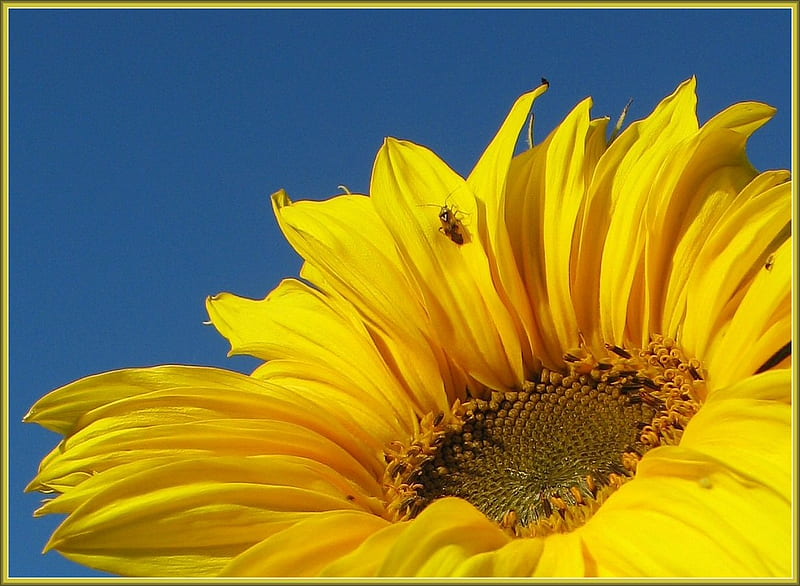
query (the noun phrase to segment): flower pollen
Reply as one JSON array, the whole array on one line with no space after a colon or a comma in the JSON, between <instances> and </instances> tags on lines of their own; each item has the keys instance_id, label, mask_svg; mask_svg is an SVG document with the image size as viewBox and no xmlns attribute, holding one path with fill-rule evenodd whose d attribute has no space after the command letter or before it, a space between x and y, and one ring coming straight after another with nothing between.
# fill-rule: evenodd
<instances>
[{"instance_id":1,"label":"flower pollen","mask_svg":"<svg viewBox=\"0 0 800 586\"><path fill-rule=\"evenodd\" d=\"M396 521L413 518L435 499L450 496L464 498L514 536L539 536L569 531L585 523L610 494L634 476L639 460L649 449L661 445L677 445L688 421L698 411L703 383L700 361L687 359L673 341L656 335L645 349L627 349L607 344L608 356L597 359L584 349L565 354L564 372L542 369L534 381L526 381L518 391L487 391L486 396L462 403L456 401L449 416L428 414L421 422L421 432L407 445L394 441L385 452L387 466L384 478L389 513Z\"/></svg>"}]
</instances>

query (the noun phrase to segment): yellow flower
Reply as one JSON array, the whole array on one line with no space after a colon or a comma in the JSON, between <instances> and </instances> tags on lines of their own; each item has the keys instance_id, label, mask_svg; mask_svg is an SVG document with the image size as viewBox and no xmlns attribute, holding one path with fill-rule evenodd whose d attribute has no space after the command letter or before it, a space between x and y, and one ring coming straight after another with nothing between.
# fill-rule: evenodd
<instances>
[{"instance_id":1,"label":"yellow flower","mask_svg":"<svg viewBox=\"0 0 800 586\"><path fill-rule=\"evenodd\" d=\"M124 575L393 576L788 576L791 572L791 184L789 171L756 172L744 153L748 137L773 116L774 108L755 102L737 103L699 127L694 78L610 142L606 139L608 119L590 119L591 99L581 102L543 142L513 158L520 129L545 84L520 98L466 181L421 145L389 138L377 154L369 196L347 193L323 202L292 202L283 190L273 195L274 210L286 238L305 260L300 280L286 279L262 301L224 293L207 299L211 320L236 352L265 360L250 376L213 368L170 366L116 371L82 379L44 396L25 417L66 436L45 460L28 489L60 493L36 512L69 514L46 545L81 563Z\"/></svg>"}]
</instances>

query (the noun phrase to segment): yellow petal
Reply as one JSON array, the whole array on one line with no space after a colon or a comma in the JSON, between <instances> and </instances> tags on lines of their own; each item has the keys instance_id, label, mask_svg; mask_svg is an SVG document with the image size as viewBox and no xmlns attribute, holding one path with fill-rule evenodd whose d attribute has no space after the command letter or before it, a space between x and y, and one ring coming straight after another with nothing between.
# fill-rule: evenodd
<instances>
[{"instance_id":1,"label":"yellow petal","mask_svg":"<svg viewBox=\"0 0 800 586\"><path fill-rule=\"evenodd\" d=\"M206 458L172 463L141 471L123 478L113 475L115 482L106 482L103 473L92 480L104 484L101 490L91 490L91 496L70 515L54 533L48 545L68 555L75 554L94 560L90 565L109 571L137 575L175 575L192 576L210 572L210 568L201 564L198 571L171 564L172 556L206 555L217 571L234 556L279 530L297 521L301 513L358 508L347 496L350 489L337 473L308 459L282 456L262 456L249 458Z\"/></svg>"},{"instance_id":2,"label":"yellow petal","mask_svg":"<svg viewBox=\"0 0 800 586\"><path fill-rule=\"evenodd\" d=\"M540 561L545 540L540 538L525 538L523 539L515 539L496 550L477 554L464 561L453 573L453 577L491 577L496 578L533 576Z\"/></svg>"},{"instance_id":3,"label":"yellow petal","mask_svg":"<svg viewBox=\"0 0 800 586\"><path fill-rule=\"evenodd\" d=\"M645 121L635 123L613 141L600 155L588 186L579 229L576 233L576 242L573 257L573 294L575 311L580 331L588 349L598 356L606 352L601 327L603 313L600 302L602 260L608 237L608 231L618 205L628 205L630 199L621 190L619 186L624 180L619 174L635 173L633 168L643 153L640 146L640 135L648 136L648 130L642 127L649 122ZM635 279L632 288L638 284Z\"/></svg>"},{"instance_id":4,"label":"yellow petal","mask_svg":"<svg viewBox=\"0 0 800 586\"><path fill-rule=\"evenodd\" d=\"M223 419L192 421L181 423L157 423L154 418L147 421L147 426L141 426L141 413L100 419L64 441L52 458L48 459L29 488L45 487L63 491L62 478L69 480L72 473L90 475L137 460L169 459L179 461L188 458L223 456L235 456L244 457L271 454L303 457L312 459L337 470L363 492L380 497L383 491L371 472L339 445L309 429L290 422L261 419Z\"/></svg>"},{"instance_id":5,"label":"yellow petal","mask_svg":"<svg viewBox=\"0 0 800 586\"><path fill-rule=\"evenodd\" d=\"M775 369L741 379L730 386L714 389L707 396L706 403L732 398L782 402L789 404L792 400L791 369Z\"/></svg>"},{"instance_id":6,"label":"yellow petal","mask_svg":"<svg viewBox=\"0 0 800 586\"><path fill-rule=\"evenodd\" d=\"M517 99L493 140L484 152L467 180L468 186L484 204L486 208L488 231L492 248L497 250L498 211L502 209L501 202L506 186L506 180L510 163L519 137L520 131L536 99L547 91L550 85L544 83L532 91L522 95ZM507 248L502 252L508 252Z\"/></svg>"},{"instance_id":7,"label":"yellow petal","mask_svg":"<svg viewBox=\"0 0 800 586\"><path fill-rule=\"evenodd\" d=\"M790 256L783 257L782 264L776 264L769 270L764 270L765 261L776 239L786 228L791 216L790 198L791 184L785 183L772 188L758 197L750 199L723 217L712 233L707 236L692 267L686 288L686 315L683 321L682 343L687 351L705 360L707 368L712 368L709 345L721 341L718 330L731 316L726 314L727 303L757 271L760 285L747 294L751 298L758 291L767 291L787 295L790 290L788 279L790 275ZM770 324L766 320L759 322L754 319L746 328L732 330L749 346L764 331L758 327ZM736 306L741 307L745 300L740 300ZM726 384L721 378L716 384ZM758 304L765 300L752 300ZM761 311L761 319L767 318ZM738 361L739 356L730 356ZM729 381L734 379L724 375Z\"/></svg>"},{"instance_id":8,"label":"yellow petal","mask_svg":"<svg viewBox=\"0 0 800 586\"><path fill-rule=\"evenodd\" d=\"M683 447L670 446L650 450L639 464L636 479L619 488L580 531L586 548L598 575L602 577L633 576L662 577L758 577L788 575L791 567L791 509L789 503L769 489L740 477L713 459Z\"/></svg>"},{"instance_id":9,"label":"yellow petal","mask_svg":"<svg viewBox=\"0 0 800 586\"><path fill-rule=\"evenodd\" d=\"M743 477L770 487L789 501L791 497L792 468L791 411L790 399L791 389L791 371L786 369L767 372L741 380L733 386L720 389L711 393L702 408L691 420L682 437L681 446L693 449L708 455L727 466Z\"/></svg>"},{"instance_id":10,"label":"yellow petal","mask_svg":"<svg viewBox=\"0 0 800 586\"><path fill-rule=\"evenodd\" d=\"M264 540L238 556L222 571L221 576L285 577L317 576L321 570L358 547L368 538L388 525L387 521L369 514L349 511L338 511L329 513L323 513L307 519Z\"/></svg>"},{"instance_id":11,"label":"yellow petal","mask_svg":"<svg viewBox=\"0 0 800 586\"><path fill-rule=\"evenodd\" d=\"M587 575L587 570L581 533L575 531L565 534L555 534L545 537L541 557L533 575L537 577L578 577Z\"/></svg>"},{"instance_id":12,"label":"yellow petal","mask_svg":"<svg viewBox=\"0 0 800 586\"><path fill-rule=\"evenodd\" d=\"M677 335L677 323L683 316L687 281L698 254L721 216L729 212L735 199L741 199L740 192L756 174L747 159L745 147L749 134L768 121L776 110L768 107L756 108L750 103L740 103L716 116L694 136L673 149L656 178L648 204L646 253L647 297L649 310L642 328L643 336L655 330L673 337ZM664 329L664 313L670 316L672 328Z\"/></svg>"},{"instance_id":13,"label":"yellow petal","mask_svg":"<svg viewBox=\"0 0 800 586\"><path fill-rule=\"evenodd\" d=\"M345 553L320 570L319 577L369 577L376 576L384 560L394 546L400 535L408 529L409 523L392 523L370 535L357 547L350 552Z\"/></svg>"},{"instance_id":14,"label":"yellow petal","mask_svg":"<svg viewBox=\"0 0 800 586\"><path fill-rule=\"evenodd\" d=\"M520 317L534 353L547 367L556 368L561 364L564 349L576 347L580 338L575 305L584 302L586 292L575 293L576 272L573 265L581 243L575 234L581 234L583 222L595 223L583 213L586 188L600 156L606 147L604 134L607 120L588 120L592 100L587 99L577 106L543 143L516 158L509 171L509 181L505 202L505 220L515 267L509 268L502 257L498 257L500 276L511 284L510 297ZM515 275L523 275L525 294L521 296L514 287Z\"/></svg>"},{"instance_id":15,"label":"yellow petal","mask_svg":"<svg viewBox=\"0 0 800 586\"><path fill-rule=\"evenodd\" d=\"M528 359L532 369L539 367L534 358L550 368L556 368L561 364L564 350L558 343L553 315L547 305L546 271L542 233L547 151L552 140L552 133L544 142L514 158L509 170L508 183L504 201L503 231L499 231L497 259L499 277L509 294L509 301L522 324L527 344L522 348L532 355Z\"/></svg>"},{"instance_id":16,"label":"yellow petal","mask_svg":"<svg viewBox=\"0 0 800 586\"><path fill-rule=\"evenodd\" d=\"M791 181L791 172L787 170L767 170L755 176L747 186L742 190L741 196L744 201L754 198L759 197L764 193L781 184Z\"/></svg>"},{"instance_id":17,"label":"yellow petal","mask_svg":"<svg viewBox=\"0 0 800 586\"><path fill-rule=\"evenodd\" d=\"M223 292L207 300L207 308L213 324L231 343L231 354L249 354L267 360L286 358L307 362L310 376L327 373L330 381L374 411L378 417L396 425L397 433L411 428L414 417L406 398L407 394L388 370L364 325L349 307L333 306L319 293L299 281L286 279L263 300L252 300Z\"/></svg>"},{"instance_id":18,"label":"yellow petal","mask_svg":"<svg viewBox=\"0 0 800 586\"><path fill-rule=\"evenodd\" d=\"M757 130L770 121L777 111L774 107L758 102L749 101L735 104L712 117L704 126L710 129L730 129L746 137L750 136Z\"/></svg>"},{"instance_id":19,"label":"yellow petal","mask_svg":"<svg viewBox=\"0 0 800 586\"><path fill-rule=\"evenodd\" d=\"M327 387L316 393L299 394L289 389L263 382L239 373L211 368L176 366L162 366L149 368L120 370L88 377L51 392L35 404L26 417L26 421L36 422L55 430L74 434L96 422L104 422L94 428L99 435L115 429L114 425L129 425L138 428L195 421L229 419L256 419L287 421L311 430L339 445L375 474L381 473L385 464L380 457L386 441L398 437L397 430L347 394ZM74 474L60 480L62 489L80 482L86 476ZM43 470L59 452L59 448L41 464ZM92 437L92 432L87 432L86 438Z\"/></svg>"},{"instance_id":20,"label":"yellow petal","mask_svg":"<svg viewBox=\"0 0 800 586\"><path fill-rule=\"evenodd\" d=\"M358 195L339 196L326 201L305 201L293 202L285 191L281 190L272 195L273 207L280 226L287 239L303 258L320 273L326 285L347 299L373 321L386 329L425 330L425 313L414 284L408 280L392 240L369 197ZM405 291L409 294L399 299L396 291Z\"/></svg>"},{"instance_id":21,"label":"yellow petal","mask_svg":"<svg viewBox=\"0 0 800 586\"><path fill-rule=\"evenodd\" d=\"M546 296L537 298L536 294L530 294L542 311L552 311L556 338L561 349L575 348L579 343L577 318L571 300L572 296L571 257L573 240L586 189L587 167L593 167L596 161L586 157L586 144L590 135L589 112L593 101L587 98L577 106L555 131L547 152L545 167L544 204L541 236L543 243ZM541 304L544 300L547 304L547 308Z\"/></svg>"},{"instance_id":22,"label":"yellow petal","mask_svg":"<svg viewBox=\"0 0 800 586\"><path fill-rule=\"evenodd\" d=\"M714 344L705 354L709 384L713 387L721 387L752 374L785 344L791 340L792 334L791 305L792 301L792 239L790 238L780 245L766 265L756 264L757 272L724 333L713 340ZM763 247L765 242L758 240L758 235L753 237L757 244L749 244L738 237L731 245L736 256L751 260ZM750 226L755 225L757 230L762 223L757 216L741 232L746 235L751 232ZM789 212L788 201L778 201L777 205L783 214Z\"/></svg>"},{"instance_id":23,"label":"yellow petal","mask_svg":"<svg viewBox=\"0 0 800 586\"><path fill-rule=\"evenodd\" d=\"M643 313L643 299L631 296L634 280L642 260L644 241L643 214L654 180L662 164L680 142L697 132L695 81L693 77L678 87L675 93L661 102L649 117L628 127L612 145L606 156L617 159L620 153L612 147L618 142L629 147L618 163L612 187L611 208L606 212L611 215L601 260L600 292L601 332L606 342L624 345L629 313ZM629 133L637 138L629 143L623 138ZM636 319L630 319L630 323L636 328Z\"/></svg>"},{"instance_id":24,"label":"yellow petal","mask_svg":"<svg viewBox=\"0 0 800 586\"><path fill-rule=\"evenodd\" d=\"M420 395L417 399L423 411L446 410L450 405L445 391L459 388L451 378L445 353L431 338L427 316L421 302L421 295L404 270L390 234L367 197L358 195L340 196L327 201L291 201L285 191L281 190L272 196L274 210L282 230L293 247L306 259L301 275L330 296L339 296L344 304L349 305L363 317L365 324L393 375L411 396ZM344 311L340 302L337 311Z\"/></svg>"},{"instance_id":25,"label":"yellow petal","mask_svg":"<svg viewBox=\"0 0 800 586\"><path fill-rule=\"evenodd\" d=\"M53 498L44 500L42 505L34 513L34 517L41 517L48 514L68 514L72 512L85 502L104 490L110 485L131 476L176 461L173 456L161 456L143 460L139 460L123 463L103 471L102 478L93 472L82 472L80 481L70 483L68 478L62 482L65 486L59 486L55 489L64 493ZM36 479L25 490L35 490L45 492L47 487L37 485Z\"/></svg>"},{"instance_id":26,"label":"yellow petal","mask_svg":"<svg viewBox=\"0 0 800 586\"><path fill-rule=\"evenodd\" d=\"M457 365L478 381L494 388L509 388L523 381L523 368L518 331L493 282L487 253L478 235L485 219L476 199L463 180L426 148L407 142L387 139L376 160L373 172L371 192L375 207L395 240L404 264L421 291L430 317L432 330L447 348ZM455 242L442 231L438 210L446 204L460 221L463 243Z\"/></svg>"},{"instance_id":27,"label":"yellow petal","mask_svg":"<svg viewBox=\"0 0 800 586\"><path fill-rule=\"evenodd\" d=\"M68 551L60 552L65 557L80 565L105 571L124 577L134 577L185 578L215 576L239 550L227 551L222 548L210 549L191 548L189 551L177 550L171 552L168 560L153 558L147 553L127 552L125 558L100 550L86 553Z\"/></svg>"},{"instance_id":28,"label":"yellow petal","mask_svg":"<svg viewBox=\"0 0 800 586\"><path fill-rule=\"evenodd\" d=\"M86 377L50 392L34 404L24 418L24 422L34 422L48 429L64 434L69 432L78 424L78 420L86 414L101 406L110 404L118 400L145 394L154 390L168 388L189 388L195 386L203 388L214 388L221 392L238 389L241 382L248 380L245 375L214 368L164 365L150 368L136 368L119 370Z\"/></svg>"},{"instance_id":29,"label":"yellow petal","mask_svg":"<svg viewBox=\"0 0 800 586\"><path fill-rule=\"evenodd\" d=\"M410 523L408 529L401 534L379 570L380 576L447 576L473 555L498 549L512 539L504 533L492 522L470 504L461 499L449 497L435 501Z\"/></svg>"},{"instance_id":30,"label":"yellow petal","mask_svg":"<svg viewBox=\"0 0 800 586\"><path fill-rule=\"evenodd\" d=\"M322 372L309 373L307 363L288 360L272 360L255 370L252 377L266 382L285 393L286 398L295 397L302 403L314 423L309 423L301 419L288 418L289 421L301 420L304 425L331 439L355 455L361 463L373 470L374 474L381 475L386 464L383 458L383 450L388 442L418 430L418 421L414 420L412 432L398 432L397 428L378 416L365 404L341 389L341 383L333 384L328 380L328 373Z\"/></svg>"}]
</instances>

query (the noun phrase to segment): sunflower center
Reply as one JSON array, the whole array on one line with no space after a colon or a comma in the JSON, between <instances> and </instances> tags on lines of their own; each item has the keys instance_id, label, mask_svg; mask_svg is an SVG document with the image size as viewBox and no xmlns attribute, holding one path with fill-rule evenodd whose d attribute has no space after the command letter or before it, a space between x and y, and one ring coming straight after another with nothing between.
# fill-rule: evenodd
<instances>
[{"instance_id":1,"label":"sunflower center","mask_svg":"<svg viewBox=\"0 0 800 586\"><path fill-rule=\"evenodd\" d=\"M639 459L653 446L678 444L685 425L699 407L697 387L703 384L697 360L687 360L671 340L656 336L646 349L630 350L608 345L609 355L599 360L585 352L565 354L565 368L561 373L543 369L533 381L526 381L519 390L501 393L496 391L462 404L456 402L450 414L429 415L421 421L421 432L408 445L396 442L387 449L385 483L390 510L396 519L411 519L433 501L446 496L462 497L516 536L542 535L570 530L584 523L613 491L634 476Z\"/></svg>"}]
</instances>

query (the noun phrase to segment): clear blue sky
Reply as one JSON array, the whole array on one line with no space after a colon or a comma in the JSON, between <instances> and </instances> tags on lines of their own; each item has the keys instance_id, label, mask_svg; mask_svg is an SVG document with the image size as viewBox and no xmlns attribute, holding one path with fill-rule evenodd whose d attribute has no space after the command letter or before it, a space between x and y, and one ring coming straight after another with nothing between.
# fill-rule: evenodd
<instances>
[{"instance_id":1,"label":"clear blue sky","mask_svg":"<svg viewBox=\"0 0 800 586\"><path fill-rule=\"evenodd\" d=\"M750 141L751 159L757 168L790 168L791 89L791 20L789 10L724 9L415 9L389 10L11 9L10 18L10 481L10 568L12 576L100 576L53 553L39 554L59 518L32 519L41 495L21 493L58 436L19 421L33 402L47 391L86 375L124 367L171 363L215 365L249 373L256 361L241 357L226 358L228 343L206 325L205 296L225 290L260 299L284 277L296 275L301 263L280 235L267 196L283 186L294 199L332 197L341 183L356 191L367 190L374 157L385 135L408 139L430 146L463 175L469 171L518 95L548 77L552 89L536 103L536 135L540 140L586 95L595 97L594 115L616 118L629 98L634 97L629 120L641 118L685 79L697 75L701 122L737 100L760 100L778 107L778 115Z\"/></svg>"}]
</instances>

